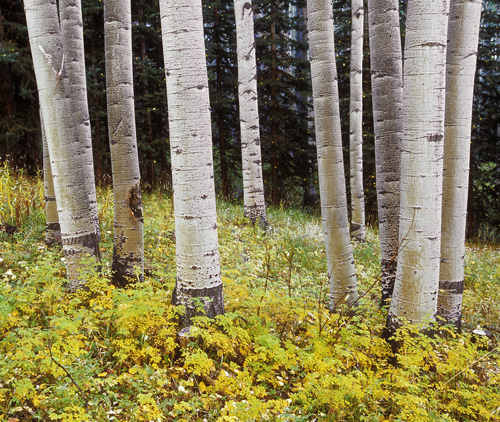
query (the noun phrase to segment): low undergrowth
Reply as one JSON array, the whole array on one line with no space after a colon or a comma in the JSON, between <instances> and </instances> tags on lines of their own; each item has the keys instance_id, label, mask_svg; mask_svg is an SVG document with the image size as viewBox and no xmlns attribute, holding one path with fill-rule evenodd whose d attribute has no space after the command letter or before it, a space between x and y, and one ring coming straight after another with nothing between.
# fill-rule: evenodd
<instances>
[{"instance_id":1,"label":"low undergrowth","mask_svg":"<svg viewBox=\"0 0 500 422\"><path fill-rule=\"evenodd\" d=\"M183 309L169 304L175 281L175 233L170 198L160 192L145 197L146 281L118 290L109 284L112 243L112 197L108 190L99 190L102 243L103 273L88 276L88 289L69 295L65 290L65 269L61 251L43 244L43 208L35 206L13 234L0 233L0 394L0 420L13 421L373 421L500 421L500 355L497 348L500 325L500 251L489 245L470 245L467 253L466 290L464 296L464 333L431 338L407 328L397 334L406 341L396 357L397 365L391 365L392 352L381 336L386 314L377 307L380 291L378 285L365 294L354 314L331 314L327 311L328 293L325 256L319 218L297 210L271 209L268 217L272 229L266 233L246 223L241 206L219 201L219 236L226 314L213 321L198 317L185 344L179 346L176 321ZM366 243L354 245L360 291L366 291L378 277L379 248L376 231L369 229ZM492 331L494 340L476 340L470 332L478 326Z\"/></svg>"}]
</instances>

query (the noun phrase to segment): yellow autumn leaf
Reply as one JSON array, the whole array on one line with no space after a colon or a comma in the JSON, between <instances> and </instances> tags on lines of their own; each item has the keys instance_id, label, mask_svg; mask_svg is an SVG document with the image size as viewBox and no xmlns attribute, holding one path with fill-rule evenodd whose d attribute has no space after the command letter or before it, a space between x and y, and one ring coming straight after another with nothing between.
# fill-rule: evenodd
<instances>
[{"instance_id":1,"label":"yellow autumn leaf","mask_svg":"<svg viewBox=\"0 0 500 422\"><path fill-rule=\"evenodd\" d=\"M99 377L103 378L107 376L107 372L101 372L103 373L98 374L98 378Z\"/></svg>"}]
</instances>

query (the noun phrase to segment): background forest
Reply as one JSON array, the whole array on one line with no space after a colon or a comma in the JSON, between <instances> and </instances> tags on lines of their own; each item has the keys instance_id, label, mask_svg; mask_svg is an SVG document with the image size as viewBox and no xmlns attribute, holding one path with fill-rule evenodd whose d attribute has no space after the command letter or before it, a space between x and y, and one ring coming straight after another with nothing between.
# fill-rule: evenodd
<instances>
[{"instance_id":1,"label":"background forest","mask_svg":"<svg viewBox=\"0 0 500 422\"><path fill-rule=\"evenodd\" d=\"M405 87L403 106L405 126L404 144L385 143L385 159L380 159L378 124L385 120L375 102L381 98L380 80L389 75L370 62L368 43L364 45L362 69L351 67L351 20L356 21L346 3L334 0L335 42L333 36L330 0L307 2L309 32L305 28L303 0L240 2L241 20L229 0L200 2L132 2L133 38L113 30L130 30L128 3L82 2L89 106L92 131L94 169L82 163L92 155L77 130L76 70L62 71L75 62L70 41L81 40L69 30L82 27L68 15L75 5L65 1L7 0L0 5L0 157L0 421L304 421L500 421L500 216L499 15L498 0L484 2L474 100L467 242L465 246L465 196L456 195L463 212L454 214L446 192L463 190L467 177L450 187L444 180L455 167L439 164L468 150L452 136L459 152L441 149L447 128L459 126L432 102L436 99L454 114L453 72L470 75L470 103L474 73L464 69L475 55L476 40L470 54L457 53L455 41L474 39L457 22L473 14L448 8L446 0L410 3L407 32L404 26L408 3L370 9L385 17L389 15L392 40L406 37ZM355 73L363 77L363 115L364 189L367 215L366 234L355 234L364 224L344 199L344 170L348 179L350 128ZM397 221L384 194L394 193L380 174L398 170L388 155L403 159ZM248 160L263 169L267 211L261 202L248 212L247 194L262 191L261 184L248 185ZM131 88L133 72L141 186L135 143L121 164L115 155L135 134ZM241 51L247 62L255 50L257 75L247 76L259 89L243 85ZM380 48L394 54L399 47L371 44L372 58L391 60ZM260 122L251 119L244 100L245 95L259 102ZM243 16L256 25L245 48L241 47ZM341 111L327 90L336 85L333 62L337 61ZM261 131L250 140L262 148L262 159L250 148L245 124ZM389 105L396 105L404 84L397 82ZM431 146L424 160L420 158L419 143ZM134 54L117 50L131 40ZM481 2L454 2L475 6L478 23ZM431 167L413 167L407 163L420 160ZM328 138L335 131L335 153ZM351 237L346 210L351 209ZM425 53L413 62L417 48Z\"/></svg>"},{"instance_id":2,"label":"background forest","mask_svg":"<svg viewBox=\"0 0 500 422\"><path fill-rule=\"evenodd\" d=\"M274 206L283 203L295 206L314 206L318 204L316 156L310 111L311 92L307 46L304 40L305 22L301 11L305 2L289 0L279 2L260 0L253 3L258 11L255 22L257 61L263 64L258 70L259 107L263 163L266 197ZM484 2L482 16L474 102L468 218L468 237L497 237L500 223L500 196L496 190L500 182L498 156L500 156L499 97L500 70L499 3L495 0ZM37 96L22 2L14 0L2 1L0 33L0 157L15 168L22 168L32 175L42 168L42 148ZM157 2L134 1L132 5L133 21L134 84L137 132L143 189L171 188L166 97L160 25ZM241 164L237 92L237 78L234 13L232 1L203 2L213 130L216 191L225 198L242 199ZM104 64L103 6L101 2L82 1L90 115L92 126L94 159L97 181L101 184L111 184L111 169L107 129ZM342 2L334 2L337 60L343 139L345 146L345 168L349 169L348 139L350 44L350 7ZM373 132L368 43L365 43L363 80L364 94L363 108L364 174L367 220L375 223L377 216Z\"/></svg>"}]
</instances>

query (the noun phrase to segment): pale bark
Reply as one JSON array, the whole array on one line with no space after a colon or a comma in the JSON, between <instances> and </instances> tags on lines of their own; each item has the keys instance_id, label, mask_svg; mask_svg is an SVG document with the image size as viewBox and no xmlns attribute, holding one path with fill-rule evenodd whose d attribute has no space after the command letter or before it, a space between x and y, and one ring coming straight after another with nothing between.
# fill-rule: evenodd
<instances>
[{"instance_id":1,"label":"pale bark","mask_svg":"<svg viewBox=\"0 0 500 422\"><path fill-rule=\"evenodd\" d=\"M442 181L444 132L446 43L447 35L448 1L415 0L409 3L405 40L403 113L404 117L404 131L402 153L400 240L401 248L399 255L396 280L388 318L389 331L405 322L416 324L427 323L434 320L436 315L439 277L441 226Z\"/></svg>"},{"instance_id":2,"label":"pale bark","mask_svg":"<svg viewBox=\"0 0 500 422\"><path fill-rule=\"evenodd\" d=\"M448 27L446 100L444 152L442 225L440 279L438 306L438 314L444 321L461 329L461 312L464 276L465 236L468 191L470 146L473 95L481 10L481 0L451 0Z\"/></svg>"},{"instance_id":3,"label":"pale bark","mask_svg":"<svg viewBox=\"0 0 500 422\"><path fill-rule=\"evenodd\" d=\"M258 218L263 226L267 225L263 183L258 106L256 52L254 34L254 15L251 0L234 0L237 40L238 76L239 110L240 118L244 206L244 214L254 223Z\"/></svg>"},{"instance_id":4,"label":"pale bark","mask_svg":"<svg viewBox=\"0 0 500 422\"><path fill-rule=\"evenodd\" d=\"M56 1L38 0L26 0L24 3L31 48L45 131L46 133L52 172L64 253L66 258L69 287L72 291L82 285L86 281L80 275L81 259L89 255L98 259L99 255L97 234L90 216L86 182L82 166L84 161L81 155L69 83L65 68L66 58L64 54L58 17Z\"/></svg>"},{"instance_id":5,"label":"pale bark","mask_svg":"<svg viewBox=\"0 0 500 422\"><path fill-rule=\"evenodd\" d=\"M79 140L81 151L79 155L82 161L82 167L86 180L85 184L88 190L90 212L92 220L98 236L100 232L96 193L92 145L92 138L88 106L84 48L82 11L80 0L59 0L61 34L63 46L65 53L66 72L68 74Z\"/></svg>"},{"instance_id":6,"label":"pale bark","mask_svg":"<svg viewBox=\"0 0 500 422\"><path fill-rule=\"evenodd\" d=\"M46 245L50 246L61 241L61 235L57 209L57 204L55 195L51 169L46 135L44 126L42 113L40 111L43 151L43 167L44 189L45 203L46 225L46 232L45 241Z\"/></svg>"},{"instance_id":7,"label":"pale bark","mask_svg":"<svg viewBox=\"0 0 500 422\"><path fill-rule=\"evenodd\" d=\"M326 249L330 287L330 307L333 312L341 303L351 304L357 300L357 287L352 246L350 240L342 149L338 89L335 57L332 3L328 0L308 0L307 4L313 98L317 146L319 181L323 230Z\"/></svg>"},{"instance_id":8,"label":"pale bark","mask_svg":"<svg viewBox=\"0 0 500 422\"><path fill-rule=\"evenodd\" d=\"M350 177L351 199L351 233L352 237L360 241L365 241L365 206L363 184L363 163L362 106L363 93L362 82L363 54L363 37L364 15L363 0L351 0L351 17L352 21L351 42L350 95L350 130L349 134L350 146Z\"/></svg>"},{"instance_id":9,"label":"pale bark","mask_svg":"<svg viewBox=\"0 0 500 422\"><path fill-rule=\"evenodd\" d=\"M137 146L135 119L133 81L132 38L131 5L129 0L105 0L104 9L104 21L108 127L113 177L114 203L114 227L113 284L123 287L136 276L143 279L144 263L143 214L140 185L140 175Z\"/></svg>"},{"instance_id":10,"label":"pale bark","mask_svg":"<svg viewBox=\"0 0 500 422\"><path fill-rule=\"evenodd\" d=\"M399 237L400 181L401 155L403 86L401 38L400 33L398 0L368 0L368 16L374 129L375 140L376 174L379 232L381 252L382 282L382 305L388 305L393 291L396 274Z\"/></svg>"},{"instance_id":11,"label":"pale bark","mask_svg":"<svg viewBox=\"0 0 500 422\"><path fill-rule=\"evenodd\" d=\"M211 125L201 0L160 0L160 7L169 114L170 141L174 198L176 238L177 280L172 300L174 304L185 305L186 313L181 319L181 325L189 325L191 318L199 313L196 308L196 298L200 300L207 317L213 317L224 312L222 285L220 274L211 133Z\"/></svg>"}]
</instances>

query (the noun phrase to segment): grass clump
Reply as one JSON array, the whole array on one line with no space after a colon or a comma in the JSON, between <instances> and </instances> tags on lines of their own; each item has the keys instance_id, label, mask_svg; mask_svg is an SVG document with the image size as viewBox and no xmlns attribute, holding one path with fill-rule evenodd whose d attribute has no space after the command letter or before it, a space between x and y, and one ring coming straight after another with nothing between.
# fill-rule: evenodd
<instances>
[{"instance_id":1,"label":"grass clump","mask_svg":"<svg viewBox=\"0 0 500 422\"><path fill-rule=\"evenodd\" d=\"M220 201L218 212L222 275L227 313L213 321L199 316L181 347L177 334L177 317L184 310L169 303L175 282L175 235L171 199L160 192L145 195L146 280L121 290L109 284L112 243L112 195L105 189L99 191L103 261L103 273L88 276L87 289L69 295L65 290L65 270L60 249L44 247L43 204L33 211L33 218L21 220L15 235L0 233L0 244L3 251L0 263L0 420L21 421L314 421L492 421L500 419L500 356L497 346L500 312L498 305L500 251L492 246L469 245L467 253L466 288L464 299L464 334L430 338L410 327L398 331L404 345L395 357L381 336L386 314L377 308L381 289L377 283L362 299L354 314L329 314L326 262L319 217L297 210L271 208L267 216L272 229L266 232L244 220L241 206ZM360 291L365 292L379 276L379 248L376 231L369 229L366 243L353 243ZM493 341L474 340L469 332L478 325L495 333ZM26 179L21 182L31 189L39 181Z\"/></svg>"}]
</instances>

